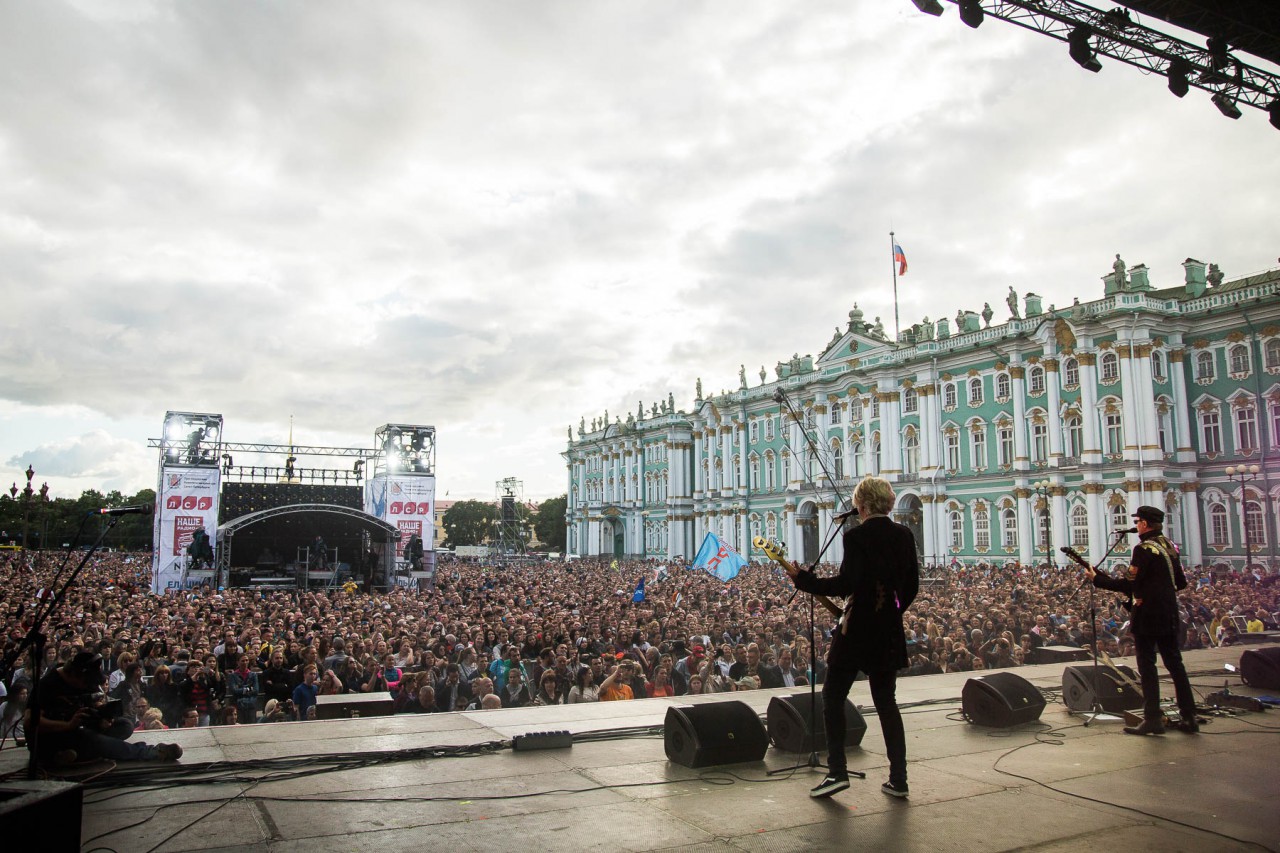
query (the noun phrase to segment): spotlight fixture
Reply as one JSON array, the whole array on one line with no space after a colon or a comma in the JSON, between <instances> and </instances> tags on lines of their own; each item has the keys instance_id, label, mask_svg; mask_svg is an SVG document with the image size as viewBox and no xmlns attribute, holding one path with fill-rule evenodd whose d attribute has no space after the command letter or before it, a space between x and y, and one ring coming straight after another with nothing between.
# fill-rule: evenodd
<instances>
[{"instance_id":1,"label":"spotlight fixture","mask_svg":"<svg viewBox=\"0 0 1280 853\"><path fill-rule=\"evenodd\" d=\"M1280 131L1280 97L1271 102L1268 107L1269 121L1272 126Z\"/></svg>"},{"instance_id":2,"label":"spotlight fixture","mask_svg":"<svg viewBox=\"0 0 1280 853\"><path fill-rule=\"evenodd\" d=\"M1234 120L1239 119L1242 114L1234 100L1224 92L1220 92L1212 96L1211 101L1223 115Z\"/></svg>"},{"instance_id":3,"label":"spotlight fixture","mask_svg":"<svg viewBox=\"0 0 1280 853\"><path fill-rule=\"evenodd\" d=\"M938 0L911 0L920 12L934 16L940 16L943 12L943 7Z\"/></svg>"},{"instance_id":4,"label":"spotlight fixture","mask_svg":"<svg viewBox=\"0 0 1280 853\"><path fill-rule=\"evenodd\" d=\"M1207 39L1206 43L1210 59L1210 65L1214 71L1223 71L1228 65L1230 60L1229 51L1229 46L1226 40L1220 36L1212 36Z\"/></svg>"},{"instance_id":5,"label":"spotlight fixture","mask_svg":"<svg viewBox=\"0 0 1280 853\"><path fill-rule=\"evenodd\" d=\"M1090 43L1093 32L1089 26L1081 24L1076 26L1068 36L1069 54L1074 61L1083 68L1095 73L1100 71L1102 66L1096 58Z\"/></svg>"},{"instance_id":6,"label":"spotlight fixture","mask_svg":"<svg viewBox=\"0 0 1280 853\"><path fill-rule=\"evenodd\" d=\"M1190 62L1182 57L1175 57L1170 63L1166 71L1168 79L1168 88L1171 93L1180 98L1184 97L1189 91L1189 76L1192 70Z\"/></svg>"},{"instance_id":7,"label":"spotlight fixture","mask_svg":"<svg viewBox=\"0 0 1280 853\"><path fill-rule=\"evenodd\" d=\"M976 28L980 26L984 19L984 12L979 0L959 0L958 4L960 18L966 25L972 28Z\"/></svg>"}]
</instances>

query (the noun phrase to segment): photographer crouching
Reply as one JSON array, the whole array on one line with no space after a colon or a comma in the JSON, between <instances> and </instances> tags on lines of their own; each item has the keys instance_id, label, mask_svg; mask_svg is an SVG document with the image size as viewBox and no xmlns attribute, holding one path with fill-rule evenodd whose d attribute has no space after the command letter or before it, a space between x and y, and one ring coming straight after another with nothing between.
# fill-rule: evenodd
<instances>
[{"instance_id":1,"label":"photographer crouching","mask_svg":"<svg viewBox=\"0 0 1280 853\"><path fill-rule=\"evenodd\" d=\"M117 761L146 760L176 761L182 754L182 748L175 744L126 743L133 731L133 725L123 715L120 701L108 702L100 691L105 680L100 656L91 652L80 652L61 666L47 672L40 681L36 700L39 704L39 723L33 738L31 724L34 707L27 710L28 748L38 749L37 760L42 764L63 765L103 758Z\"/></svg>"}]
</instances>

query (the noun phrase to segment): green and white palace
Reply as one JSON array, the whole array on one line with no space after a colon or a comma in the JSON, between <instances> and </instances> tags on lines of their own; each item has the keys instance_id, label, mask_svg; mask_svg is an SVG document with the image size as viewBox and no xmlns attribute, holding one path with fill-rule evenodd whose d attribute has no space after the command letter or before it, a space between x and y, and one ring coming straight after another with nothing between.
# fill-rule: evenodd
<instances>
[{"instance_id":1,"label":"green and white palace","mask_svg":"<svg viewBox=\"0 0 1280 853\"><path fill-rule=\"evenodd\" d=\"M705 396L699 384L691 411L677 410L673 396L624 417L582 419L563 454L568 468L567 543L571 554L690 559L708 529L753 559L764 557L750 545L756 535L782 540L793 558L811 560L825 541L859 477L874 472L896 484L895 517L912 528L925 563L1066 562L1059 549L1069 545L1093 563L1102 557L1139 504L1165 508L1167 534L1178 542L1189 565L1244 566L1247 549L1253 565L1276 567L1280 473L1280 268L1230 282L1213 266L1188 258L1177 286L1155 287L1144 264L1128 268L1118 255L1098 300L1045 309L1038 295L1008 293L995 324L991 307L904 328L896 344L855 309L818 357L794 356L754 383L740 370L737 391ZM842 555L838 535L825 558L837 563Z\"/></svg>"}]
</instances>

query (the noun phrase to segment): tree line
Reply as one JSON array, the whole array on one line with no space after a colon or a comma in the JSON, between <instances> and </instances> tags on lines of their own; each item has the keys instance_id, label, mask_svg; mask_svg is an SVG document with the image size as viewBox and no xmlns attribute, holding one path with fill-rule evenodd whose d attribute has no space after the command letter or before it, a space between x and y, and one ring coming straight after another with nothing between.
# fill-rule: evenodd
<instances>
[{"instance_id":1,"label":"tree line","mask_svg":"<svg viewBox=\"0 0 1280 853\"><path fill-rule=\"evenodd\" d=\"M83 492L79 498L54 498L42 501L37 493L27 501L21 491L12 497L7 491L0 494L0 545L22 545L25 528L27 543L32 549L59 550L71 545L86 546L93 543L101 532L109 527L112 518L96 513L102 508L136 505L153 506L155 501L154 489L144 489L130 496L115 490L105 493L90 489ZM118 515L107 533L102 546L120 550L141 551L150 550L153 539L152 515Z\"/></svg>"}]
</instances>

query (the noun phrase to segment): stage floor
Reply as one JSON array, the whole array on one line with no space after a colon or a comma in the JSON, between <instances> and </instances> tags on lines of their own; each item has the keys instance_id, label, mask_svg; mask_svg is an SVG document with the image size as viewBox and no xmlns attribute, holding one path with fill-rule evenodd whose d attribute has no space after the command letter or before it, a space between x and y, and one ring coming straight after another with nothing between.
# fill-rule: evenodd
<instances>
[{"instance_id":1,"label":"stage floor","mask_svg":"<svg viewBox=\"0 0 1280 853\"><path fill-rule=\"evenodd\" d=\"M763 762L694 771L667 761L661 736L577 743L569 749L419 759L281 779L179 787L165 782L154 790L87 789L82 838L89 849L187 851L514 850L643 850L754 851L862 849L956 851L1121 849L1201 851L1280 848L1275 770L1280 764L1280 711L1212 718L1198 737L1173 730L1161 737L1125 737L1121 722L1096 722L1087 728L1059 702L1048 704L1038 723L1005 730L978 728L959 719L961 690L970 673L900 679L897 694L905 707L911 798L901 802L878 790L888 774L880 731L863 681L852 694L869 724L862 746L849 751L849 766L868 775L828 801L806 796L821 776L805 767L770 779L763 771L792 766L806 757L770 749ZM576 733L662 724L670 699L585 705L219 728L162 733L186 749L182 765L360 753L374 760L379 752L433 746L466 746L530 732L568 729ZM1238 648L1187 653L1188 668L1201 695L1229 683L1234 692L1257 695L1222 667L1240 660ZM1016 669L1039 687L1060 689L1064 663ZM770 698L783 690L735 694L763 714ZM20 766L26 751L7 749L0 753L0 772Z\"/></svg>"}]
</instances>

